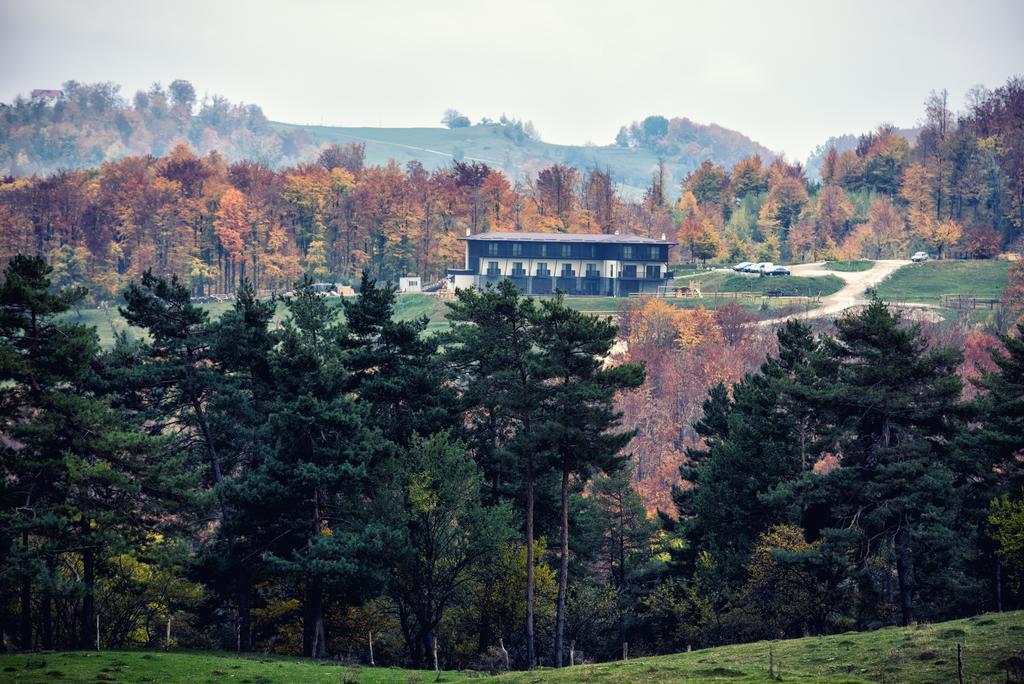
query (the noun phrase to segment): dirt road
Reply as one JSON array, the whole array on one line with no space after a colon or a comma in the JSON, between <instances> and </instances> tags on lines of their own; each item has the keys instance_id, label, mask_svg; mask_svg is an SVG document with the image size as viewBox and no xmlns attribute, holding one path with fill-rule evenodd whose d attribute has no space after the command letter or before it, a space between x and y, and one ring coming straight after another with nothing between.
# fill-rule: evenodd
<instances>
[{"instance_id":1,"label":"dirt road","mask_svg":"<svg viewBox=\"0 0 1024 684\"><path fill-rule=\"evenodd\" d=\"M849 308L866 302L865 289L875 286L896 270L911 263L909 260L877 260L869 270L849 272L824 270L824 262L803 264L790 267L792 276L816 276L835 275L845 282L844 287L837 292L822 298L821 305L817 308L783 317L758 322L762 326L774 325L789 319L805 319L836 315Z\"/></svg>"}]
</instances>

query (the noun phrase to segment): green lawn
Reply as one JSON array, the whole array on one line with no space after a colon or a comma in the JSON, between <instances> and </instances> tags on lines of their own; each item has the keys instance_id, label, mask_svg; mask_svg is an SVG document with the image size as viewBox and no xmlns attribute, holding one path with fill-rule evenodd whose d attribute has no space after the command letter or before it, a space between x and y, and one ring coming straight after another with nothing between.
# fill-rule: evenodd
<instances>
[{"instance_id":1,"label":"green lawn","mask_svg":"<svg viewBox=\"0 0 1024 684\"><path fill-rule=\"evenodd\" d=\"M870 260L848 260L846 261L834 261L826 262L823 267L826 270L845 272L853 272L866 271L872 268L874 262Z\"/></svg>"},{"instance_id":2,"label":"green lawn","mask_svg":"<svg viewBox=\"0 0 1024 684\"><path fill-rule=\"evenodd\" d=\"M937 302L942 294L953 294L971 295L981 298L999 299L1007 284L1009 262L1000 260L938 260L905 266L896 271L876 288L879 297L887 301Z\"/></svg>"},{"instance_id":3,"label":"green lawn","mask_svg":"<svg viewBox=\"0 0 1024 684\"><path fill-rule=\"evenodd\" d=\"M965 682L1006 682L1005 660L1015 657L1024 665L1024 610L907 628L886 628L875 631L711 648L680 654L554 670L544 669L489 678L469 673L443 672L438 679L434 673L387 668L360 668L281 657L238 657L230 654L139 652L71 652L0 656L0 681L38 684L62 681L85 682L157 682L169 684L204 684L210 682L249 684L271 684L279 682L459 682L479 680L541 684L545 682L649 682L704 681L760 682L779 681L768 678L769 647L777 674L783 682L894 682L915 683L956 681L956 643L962 644Z\"/></svg>"},{"instance_id":4,"label":"green lawn","mask_svg":"<svg viewBox=\"0 0 1024 684\"><path fill-rule=\"evenodd\" d=\"M679 286L692 286L697 283L705 295L712 292L748 292L763 293L776 290L785 296L812 296L833 294L842 288L845 282L835 275L807 277L793 276L769 277L717 271L703 275L678 281Z\"/></svg>"}]
</instances>

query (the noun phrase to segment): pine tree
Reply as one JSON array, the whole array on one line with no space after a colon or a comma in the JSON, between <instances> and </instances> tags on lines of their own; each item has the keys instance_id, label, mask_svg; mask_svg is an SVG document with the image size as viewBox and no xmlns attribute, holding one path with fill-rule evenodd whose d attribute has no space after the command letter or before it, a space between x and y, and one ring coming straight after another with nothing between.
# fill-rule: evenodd
<instances>
[{"instance_id":1,"label":"pine tree","mask_svg":"<svg viewBox=\"0 0 1024 684\"><path fill-rule=\"evenodd\" d=\"M960 456L958 471L961 475L958 482L964 501L968 504L964 519L974 532L973 540L985 553L991 563L994 605L997 610L1002 610L1004 575L1001 558L989 544L989 518L993 513L992 506L998 507L1004 514L1024 498L1024 469L1018 456L1024 448L1024 322L1017 325L1015 334L1002 337L1003 349L992 349L992 358L996 368L974 382L983 392L968 407L974 428L963 435L956 453Z\"/></svg>"},{"instance_id":2,"label":"pine tree","mask_svg":"<svg viewBox=\"0 0 1024 684\"><path fill-rule=\"evenodd\" d=\"M269 327L276 311L277 300L256 300L254 287L248 280L242 280L233 307L212 324L209 332L211 361L220 379L212 410L213 431L226 436L229 441L223 448L231 451L231 462L238 464L234 470L244 472L258 467L264 455L266 438L264 431L275 391L269 358L279 336ZM233 499L233 490L229 479L225 498L231 514L225 518L220 530L221 539L228 542L227 553L221 544L209 545L205 562L215 574L217 586L224 586L235 599L237 618L238 649L244 653L252 649L252 612L256 579L262 570L257 550L261 541L257 529L246 519L246 509Z\"/></svg>"},{"instance_id":3,"label":"pine tree","mask_svg":"<svg viewBox=\"0 0 1024 684\"><path fill-rule=\"evenodd\" d=\"M280 342L270 354L270 379L274 389L267 412L262 459L230 486L231 495L261 543L262 558L270 571L295 580L303 585L303 654L318 658L326 656L325 594L334 587L346 594L366 578L366 549L382 532L366 515L374 462L382 453L381 443L367 427L366 408L347 392L349 382L342 351L344 327L339 320L339 307L332 305L306 281L287 304L290 315L283 324Z\"/></svg>"},{"instance_id":4,"label":"pine tree","mask_svg":"<svg viewBox=\"0 0 1024 684\"><path fill-rule=\"evenodd\" d=\"M830 441L839 458L839 465L820 480L818 499L830 502L836 527L824 530L825 538L850 542L862 569L867 571L869 559L891 553L895 560L901 621L906 625L916 621L915 599L959 578L961 559L956 556L956 503L951 443L959 426L956 419L961 383L955 372L963 356L952 348L929 349L918 324L906 326L882 303L875 299L862 313L847 315L836 321L837 334L824 341L824 352L836 365L836 373L818 403L831 425Z\"/></svg>"},{"instance_id":5,"label":"pine tree","mask_svg":"<svg viewBox=\"0 0 1024 684\"><path fill-rule=\"evenodd\" d=\"M496 288L459 290L448 314L453 329L444 337L444 359L455 375L461 391L461 407L467 417L470 445L489 485L489 504L497 503L505 493L522 494L526 551L526 665L531 669L536 663L534 631L535 549L535 483L548 469L533 429L541 413L546 388L539 373L535 325L537 309L534 299L520 297L518 289L508 280L499 283ZM481 618L481 646L486 643L490 627L486 613Z\"/></svg>"},{"instance_id":6,"label":"pine tree","mask_svg":"<svg viewBox=\"0 0 1024 684\"><path fill-rule=\"evenodd\" d=\"M409 447L413 433L424 435L458 428L458 412L451 410L457 401L438 353L438 338L425 334L428 323L426 316L406 321L394 321L396 288L389 284L381 286L364 271L358 298L343 301L347 332L342 342L345 351L345 363L349 371L350 388L369 406L371 423L390 441L402 447Z\"/></svg>"},{"instance_id":7,"label":"pine tree","mask_svg":"<svg viewBox=\"0 0 1024 684\"><path fill-rule=\"evenodd\" d=\"M550 460L560 472L561 530L559 585L555 640L555 665L560 668L563 664L565 627L569 564L569 488L571 475L577 474L586 479L595 471L614 472L623 464L620 454L633 437L632 431L617 431L622 416L613 409L616 392L643 385L644 371L642 365L630 363L606 367L605 363L618 329L608 320L585 314L567 306L560 295L553 299L542 301L536 320L540 375L549 383L541 421L536 426L536 443L547 451Z\"/></svg>"},{"instance_id":8,"label":"pine tree","mask_svg":"<svg viewBox=\"0 0 1024 684\"><path fill-rule=\"evenodd\" d=\"M716 581L726 594L739 588L746 580L746 563L759 535L773 525L790 520L786 504L771 496L774 489L797 478L814 464L812 412L804 401L813 388L816 343L807 326L791 320L778 332L779 352L764 363L758 373L750 374L733 387L731 400L722 384L712 389L704 405L704 416L694 427L704 440L704 447L690 449L680 471L682 479L691 485L673 492L685 545L676 555L677 569L687 574L695 572L698 553L707 552L712 560Z\"/></svg>"},{"instance_id":9,"label":"pine tree","mask_svg":"<svg viewBox=\"0 0 1024 684\"><path fill-rule=\"evenodd\" d=\"M42 632L39 646L55 647L51 612L57 559L66 553L79 555L82 574L69 582L82 597L74 646L88 647L96 643L95 592L102 559L134 548L147 532L168 529L175 520L177 503L186 503L193 484L189 469L158 440L131 428L102 395L107 382L99 377L98 338L95 329L62 321L59 317L86 294L79 287L50 291L50 268L41 258L16 256L8 265L0 292L0 401L5 439L2 451L3 508L0 512L0 547L4 552L3 565L13 567L20 581L21 620L20 647L33 648L31 610L34 579L39 587Z\"/></svg>"}]
</instances>

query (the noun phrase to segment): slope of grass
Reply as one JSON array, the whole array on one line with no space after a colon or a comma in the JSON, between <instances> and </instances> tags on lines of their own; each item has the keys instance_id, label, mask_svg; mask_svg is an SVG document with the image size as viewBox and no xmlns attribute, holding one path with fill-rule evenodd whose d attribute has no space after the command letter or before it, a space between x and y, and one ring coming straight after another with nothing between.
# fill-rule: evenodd
<instances>
[{"instance_id":1,"label":"slope of grass","mask_svg":"<svg viewBox=\"0 0 1024 684\"><path fill-rule=\"evenodd\" d=\"M897 270L876 288L879 298L891 301L908 301L937 302L942 294L959 294L996 299L1000 297L1007 283L1009 262L1000 260L942 260L909 265Z\"/></svg>"},{"instance_id":2,"label":"slope of grass","mask_svg":"<svg viewBox=\"0 0 1024 684\"><path fill-rule=\"evenodd\" d=\"M776 673L786 682L890 682L913 683L956 681L956 643L962 643L965 682L1003 682L1006 678L1003 662L1012 657L1024 658L1024 610L1012 613L990 614L968 619L936 624L773 642L771 646ZM544 677L522 674L506 675L504 681L523 682L621 681L638 682L701 681L768 682L769 642L747 644L708 649L678 655L638 659L622 663L611 663L544 672Z\"/></svg>"},{"instance_id":3,"label":"slope of grass","mask_svg":"<svg viewBox=\"0 0 1024 684\"><path fill-rule=\"evenodd\" d=\"M833 294L842 288L845 283L838 277L833 275L808 277L800 276L767 277L719 271L678 281L679 286L691 286L696 283L705 294L713 292L750 292L763 293L772 291L779 292L786 296L804 295L809 296Z\"/></svg>"},{"instance_id":4,"label":"slope of grass","mask_svg":"<svg viewBox=\"0 0 1024 684\"><path fill-rule=\"evenodd\" d=\"M249 684L273 684L279 682L436 682L492 681L537 684L548 682L660 682L693 681L769 682L769 648L775 672L784 682L867 682L894 681L912 683L956 681L956 644L962 644L965 682L980 683L1006 681L1007 662L1012 659L1024 666L1024 610L929 625L770 642L762 642L706 649L681 654L567 668L562 670L540 669L529 673L515 672L494 679L471 673L444 672L438 677L432 672L382 668L353 667L284 657L239 656L221 653L103 652L69 652L0 656L0 681L33 684L64 681L85 682L157 682L169 684L195 684L214 682Z\"/></svg>"},{"instance_id":5,"label":"slope of grass","mask_svg":"<svg viewBox=\"0 0 1024 684\"><path fill-rule=\"evenodd\" d=\"M827 262L823 265L823 269L827 270L843 272L855 272L866 271L872 268L874 262L870 260L849 260L845 261L833 261Z\"/></svg>"}]
</instances>

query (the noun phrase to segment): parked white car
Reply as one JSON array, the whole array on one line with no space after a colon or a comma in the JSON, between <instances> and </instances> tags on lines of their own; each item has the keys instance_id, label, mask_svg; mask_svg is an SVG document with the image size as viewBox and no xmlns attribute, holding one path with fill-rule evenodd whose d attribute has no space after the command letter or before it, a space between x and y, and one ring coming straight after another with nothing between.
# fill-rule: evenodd
<instances>
[{"instance_id":1,"label":"parked white car","mask_svg":"<svg viewBox=\"0 0 1024 684\"><path fill-rule=\"evenodd\" d=\"M929 256L926 252L918 251L911 256L911 261L915 263L920 263L925 262L929 260Z\"/></svg>"},{"instance_id":2,"label":"parked white car","mask_svg":"<svg viewBox=\"0 0 1024 684\"><path fill-rule=\"evenodd\" d=\"M771 262L763 262L757 263L754 267L753 272L763 274L768 272L775 268L774 264Z\"/></svg>"}]
</instances>

